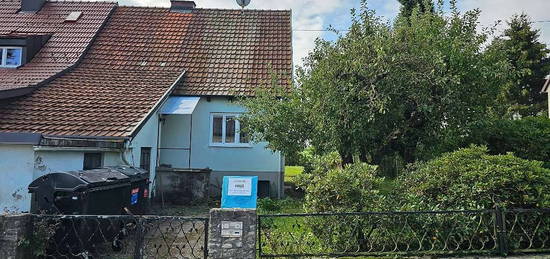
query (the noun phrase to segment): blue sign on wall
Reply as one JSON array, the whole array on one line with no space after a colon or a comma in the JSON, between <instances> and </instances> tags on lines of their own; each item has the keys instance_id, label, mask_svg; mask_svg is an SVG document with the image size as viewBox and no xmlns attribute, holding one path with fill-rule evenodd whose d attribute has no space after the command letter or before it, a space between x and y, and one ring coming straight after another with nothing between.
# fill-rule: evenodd
<instances>
[{"instance_id":1,"label":"blue sign on wall","mask_svg":"<svg viewBox=\"0 0 550 259\"><path fill-rule=\"evenodd\" d=\"M235 208L256 209L257 205L257 192L258 176L223 176L222 199L221 208Z\"/></svg>"}]
</instances>

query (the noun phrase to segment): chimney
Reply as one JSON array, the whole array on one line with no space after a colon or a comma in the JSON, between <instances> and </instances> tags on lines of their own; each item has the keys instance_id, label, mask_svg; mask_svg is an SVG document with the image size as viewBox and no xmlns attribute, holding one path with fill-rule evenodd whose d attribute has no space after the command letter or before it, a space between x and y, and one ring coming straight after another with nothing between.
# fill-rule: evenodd
<instances>
[{"instance_id":1,"label":"chimney","mask_svg":"<svg viewBox=\"0 0 550 259\"><path fill-rule=\"evenodd\" d=\"M24 12L33 12L33 13L37 12L41 9L44 4L46 0L21 0L21 11Z\"/></svg>"},{"instance_id":2,"label":"chimney","mask_svg":"<svg viewBox=\"0 0 550 259\"><path fill-rule=\"evenodd\" d=\"M171 6L170 10L174 12L190 13L196 6L195 2L194 1L178 0L171 0Z\"/></svg>"}]
</instances>

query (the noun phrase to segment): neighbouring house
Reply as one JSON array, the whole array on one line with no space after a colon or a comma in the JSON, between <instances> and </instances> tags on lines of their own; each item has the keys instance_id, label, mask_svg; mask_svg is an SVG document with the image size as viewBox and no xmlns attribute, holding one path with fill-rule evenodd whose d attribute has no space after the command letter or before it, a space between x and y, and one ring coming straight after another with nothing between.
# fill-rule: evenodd
<instances>
[{"instance_id":1,"label":"neighbouring house","mask_svg":"<svg viewBox=\"0 0 550 259\"><path fill-rule=\"evenodd\" d=\"M541 94L547 94L548 110L548 116L550 119L550 75L546 76L546 81L541 91Z\"/></svg>"},{"instance_id":2,"label":"neighbouring house","mask_svg":"<svg viewBox=\"0 0 550 259\"><path fill-rule=\"evenodd\" d=\"M270 84L274 74L282 86L290 88L292 72L291 11L198 9L192 1L172 1L172 8L155 8L120 6L115 3L101 2L26 0L0 0L0 213L28 211L30 204L27 186L34 179L50 172L89 169L107 166L130 165L150 170L152 182L152 193L155 193L157 168L168 167L187 170L211 168L210 183L216 191L223 175L257 175L274 198L282 195L284 167L284 156L266 148L266 143L252 143L241 127L238 117L246 110L234 101L238 96L253 97L257 87Z\"/></svg>"}]
</instances>

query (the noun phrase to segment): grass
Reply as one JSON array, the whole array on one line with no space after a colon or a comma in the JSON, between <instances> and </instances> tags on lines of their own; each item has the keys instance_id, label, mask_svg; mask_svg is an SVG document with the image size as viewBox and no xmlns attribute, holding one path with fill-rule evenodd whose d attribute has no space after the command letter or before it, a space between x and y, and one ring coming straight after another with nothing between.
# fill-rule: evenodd
<instances>
[{"instance_id":1,"label":"grass","mask_svg":"<svg viewBox=\"0 0 550 259\"><path fill-rule=\"evenodd\" d=\"M303 172L304 168L300 166L286 166L285 169L285 182L294 182L294 179L295 177Z\"/></svg>"},{"instance_id":2,"label":"grass","mask_svg":"<svg viewBox=\"0 0 550 259\"><path fill-rule=\"evenodd\" d=\"M264 214L297 213L303 213L304 211L303 204L303 200L299 199L288 198L279 200L273 199L266 198L258 200L258 211L260 214Z\"/></svg>"}]
</instances>

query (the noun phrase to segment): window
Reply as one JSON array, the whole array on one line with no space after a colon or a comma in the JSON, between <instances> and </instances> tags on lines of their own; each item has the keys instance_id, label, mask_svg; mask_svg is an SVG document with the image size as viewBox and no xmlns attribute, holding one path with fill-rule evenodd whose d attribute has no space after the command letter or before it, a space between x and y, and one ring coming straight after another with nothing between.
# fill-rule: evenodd
<instances>
[{"instance_id":1,"label":"window","mask_svg":"<svg viewBox=\"0 0 550 259\"><path fill-rule=\"evenodd\" d=\"M241 127L245 127L238 119L239 114L225 114L217 113L211 115L211 121L210 144L212 146L225 146L246 147L250 146L248 137L246 133L241 131Z\"/></svg>"},{"instance_id":2,"label":"window","mask_svg":"<svg viewBox=\"0 0 550 259\"><path fill-rule=\"evenodd\" d=\"M102 166L102 157L103 159L102 153L85 153L84 156L84 161L83 170L88 170L101 168Z\"/></svg>"},{"instance_id":3,"label":"window","mask_svg":"<svg viewBox=\"0 0 550 259\"><path fill-rule=\"evenodd\" d=\"M150 170L151 152L151 147L143 147L141 148L140 163L140 168L141 168L148 171Z\"/></svg>"},{"instance_id":4,"label":"window","mask_svg":"<svg viewBox=\"0 0 550 259\"><path fill-rule=\"evenodd\" d=\"M0 47L0 53L1 58L0 67L17 67L21 66L22 62L22 48L20 47Z\"/></svg>"}]
</instances>

